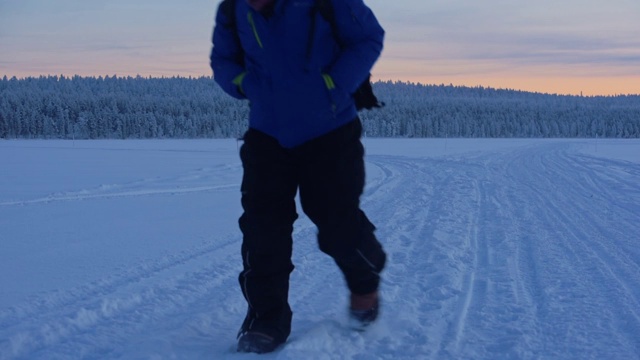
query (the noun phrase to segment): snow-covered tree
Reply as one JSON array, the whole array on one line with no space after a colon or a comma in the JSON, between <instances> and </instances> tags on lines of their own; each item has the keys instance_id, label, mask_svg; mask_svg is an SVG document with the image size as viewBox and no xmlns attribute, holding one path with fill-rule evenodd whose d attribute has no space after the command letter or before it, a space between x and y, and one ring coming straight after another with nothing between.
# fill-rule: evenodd
<instances>
[{"instance_id":1,"label":"snow-covered tree","mask_svg":"<svg viewBox=\"0 0 640 360\"><path fill-rule=\"evenodd\" d=\"M247 128L248 106L246 101L238 101L225 94L210 77L191 78L175 77L168 78L116 77L45 76L20 79L4 76L0 81L0 138L143 138L240 137ZM379 99L387 104L385 108L360 112L367 136L381 137L640 137L640 95L585 97L535 93L479 87L465 87L449 85L431 85L388 81L373 83L374 90Z\"/></svg>"}]
</instances>

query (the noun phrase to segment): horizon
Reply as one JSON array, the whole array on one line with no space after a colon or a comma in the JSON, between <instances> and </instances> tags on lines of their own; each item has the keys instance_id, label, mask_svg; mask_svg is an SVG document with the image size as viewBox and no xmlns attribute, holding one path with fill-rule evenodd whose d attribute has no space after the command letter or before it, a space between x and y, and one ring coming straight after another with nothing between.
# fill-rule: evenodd
<instances>
[{"instance_id":1,"label":"horizon","mask_svg":"<svg viewBox=\"0 0 640 360\"><path fill-rule=\"evenodd\" d=\"M481 4L469 4L461 0L426 2L419 0L408 0L395 4L382 0L365 0L386 31L385 46L381 57L372 70L372 80L413 82L424 84L452 84L456 86L497 88L548 94L602 96L640 94L640 21L640 2L613 0L606 4L593 0L567 0L561 4L548 0L524 4L517 4L496 0ZM23 0L19 2L0 1L0 77L74 76L104 76L110 74L136 77L211 76L208 57L211 46L210 39L219 0L190 0L187 4L164 0L140 0L134 3L124 0L114 0L108 3L73 0L59 0L54 4L41 0Z\"/></svg>"},{"instance_id":2,"label":"horizon","mask_svg":"<svg viewBox=\"0 0 640 360\"><path fill-rule=\"evenodd\" d=\"M465 85L459 85L451 83L427 83L416 81L399 80L389 79L375 79L371 79L372 85L378 82L385 83L390 82L394 84L398 83L410 85L430 87L449 87L490 90L497 91L511 91L542 95L555 96L580 97L590 98L605 97L640 97L640 93L618 94L594 95L580 93L578 94L569 94L532 91L513 88L506 88L478 85L473 86ZM58 78L71 79L78 77L85 79L89 78L98 79L114 78L121 79L135 79L139 78L144 79L198 79L205 78L213 80L213 75L166 75L154 76L150 75L144 76L139 74L133 75L104 74L102 75L87 75L87 76L75 74L74 75L60 74L56 75L52 74L30 75L21 77L4 75L1 74L0 80L6 77L8 82L14 79L20 81L29 79L50 78Z\"/></svg>"}]
</instances>

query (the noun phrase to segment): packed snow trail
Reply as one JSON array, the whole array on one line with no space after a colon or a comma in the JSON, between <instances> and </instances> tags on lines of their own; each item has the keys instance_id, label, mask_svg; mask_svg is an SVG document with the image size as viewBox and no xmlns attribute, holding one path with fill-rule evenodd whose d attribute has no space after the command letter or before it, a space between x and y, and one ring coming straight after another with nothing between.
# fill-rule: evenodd
<instances>
[{"instance_id":1,"label":"packed snow trail","mask_svg":"<svg viewBox=\"0 0 640 360\"><path fill-rule=\"evenodd\" d=\"M362 206L378 228L377 233L390 257L382 285L382 318L367 333L353 333L346 328L347 291L335 264L317 249L314 226L303 216L296 224L290 300L294 315L292 335L286 345L263 359L583 359L587 358L632 359L640 358L640 249L637 245L640 220L640 163L588 155L584 143L573 141L522 141L521 145L433 157L427 152L414 151L402 156L376 148L375 140L366 142L374 151L367 158L368 182ZM84 202L108 209L137 205L157 213L158 202L178 207L175 217L208 219L205 204L231 210L217 212L216 224L228 224L220 228L209 228L210 236L189 247L125 264L79 285L41 293L0 309L0 359L117 359L212 358L251 359L257 356L234 353L235 334L246 308L237 284L240 237L236 230L239 195L232 184L239 184L241 168L231 161L224 166L206 167L177 176L163 176L30 198L0 199L0 215L30 210L45 214L65 210L72 213ZM131 252L141 250L136 238L128 238ZM148 226L160 226L165 217L150 218ZM53 240L63 240L64 235L54 233ZM185 236L196 236L190 229Z\"/></svg>"},{"instance_id":2,"label":"packed snow trail","mask_svg":"<svg viewBox=\"0 0 640 360\"><path fill-rule=\"evenodd\" d=\"M640 213L640 167L626 163L600 160L572 153L569 144L550 144L459 160L374 159L373 163L389 172L394 168L403 180L396 186L406 192L402 199L398 190L393 191L395 202L383 198L371 201L380 204L380 219L392 219L382 226L389 241L409 246L392 248L392 264L387 274L387 289L398 293L395 309L406 309L406 314L392 314L394 319L406 317L415 323L393 326L395 333L406 326L406 335L424 333L411 356L425 355L431 358L635 358L640 352L640 288L637 281L640 271L640 253L637 248Z\"/></svg>"}]
</instances>

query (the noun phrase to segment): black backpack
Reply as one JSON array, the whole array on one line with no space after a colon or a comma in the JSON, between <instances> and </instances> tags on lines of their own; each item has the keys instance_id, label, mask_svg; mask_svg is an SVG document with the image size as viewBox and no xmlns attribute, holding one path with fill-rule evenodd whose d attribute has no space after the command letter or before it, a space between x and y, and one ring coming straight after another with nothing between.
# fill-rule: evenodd
<instances>
[{"instance_id":1,"label":"black backpack","mask_svg":"<svg viewBox=\"0 0 640 360\"><path fill-rule=\"evenodd\" d=\"M311 22L308 40L307 51L307 56L310 56L313 46L313 41L315 30L315 25L316 13L318 13L330 24L334 38L340 43L340 39L337 25L335 21L334 10L330 0L317 0L310 14L311 18ZM370 73L367 78L360 85L352 95L357 110L379 108L383 107L385 104L379 101L373 92L370 78L372 77ZM235 8L235 0L224 0L220 6L220 11L223 11L229 22L227 26L233 30L237 41L239 42L236 25Z\"/></svg>"}]
</instances>

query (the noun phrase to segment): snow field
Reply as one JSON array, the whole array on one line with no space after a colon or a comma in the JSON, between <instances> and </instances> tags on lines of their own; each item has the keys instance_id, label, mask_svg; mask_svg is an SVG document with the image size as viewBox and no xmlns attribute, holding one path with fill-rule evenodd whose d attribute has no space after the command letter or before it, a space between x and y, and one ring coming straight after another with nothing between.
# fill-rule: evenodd
<instances>
[{"instance_id":1,"label":"snow field","mask_svg":"<svg viewBox=\"0 0 640 360\"><path fill-rule=\"evenodd\" d=\"M346 330L347 291L335 264L317 249L314 226L302 214L294 228L294 272L291 279L290 301L294 312L292 336L279 352L260 357L267 359L583 359L588 358L631 359L640 358L640 257L638 229L640 222L640 142L633 140L543 140L366 139L368 181L362 203L390 257L382 286L383 312L380 322L364 334ZM235 140L155 140L145 141L0 141L0 354L0 359L152 359L257 358L234 352L236 332L246 308L236 281L240 270L239 187L242 172Z\"/></svg>"}]
</instances>

